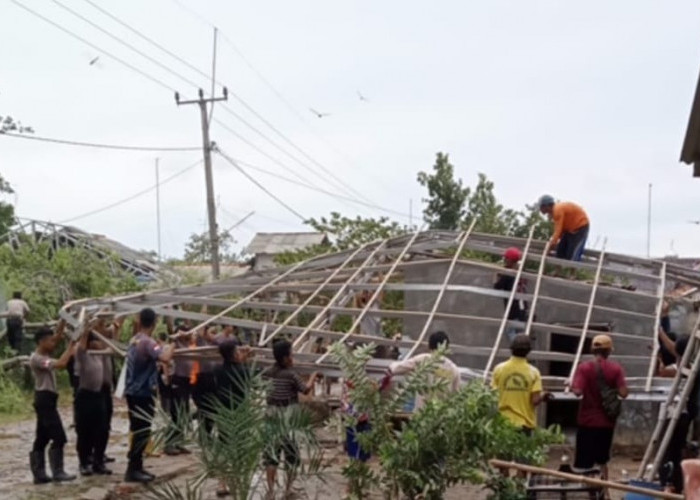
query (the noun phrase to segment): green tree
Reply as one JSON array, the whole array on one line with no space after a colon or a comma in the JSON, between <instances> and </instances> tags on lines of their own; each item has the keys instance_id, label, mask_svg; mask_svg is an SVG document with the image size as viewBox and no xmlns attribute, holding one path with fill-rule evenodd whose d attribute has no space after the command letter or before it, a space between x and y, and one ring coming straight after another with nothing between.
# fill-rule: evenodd
<instances>
[{"instance_id":1,"label":"green tree","mask_svg":"<svg viewBox=\"0 0 700 500\"><path fill-rule=\"evenodd\" d=\"M438 152L432 173L418 172L417 181L428 190L428 197L422 200L428 204L424 210L424 220L429 224L431 229L452 230L459 228L466 214L465 208L469 193L469 189L463 187L461 179L455 179L453 166L449 161L449 155Z\"/></svg>"},{"instance_id":2,"label":"green tree","mask_svg":"<svg viewBox=\"0 0 700 500\"><path fill-rule=\"evenodd\" d=\"M0 280L9 292L17 290L22 292L31 309L29 320L41 322L55 318L60 308L66 301L84 298L117 294L140 289L139 285L132 275L121 269L116 258L101 257L89 249L82 247L60 248L55 250L49 242L37 243L27 241L14 248L7 244L0 246Z\"/></svg>"},{"instance_id":3,"label":"green tree","mask_svg":"<svg viewBox=\"0 0 700 500\"><path fill-rule=\"evenodd\" d=\"M211 242L208 231L200 234L194 233L190 235L185 247L184 261L191 264L202 264L211 262L212 255ZM232 253L231 248L235 241L233 237L229 231L224 231L219 234L219 250L220 260L225 261L230 261L234 259Z\"/></svg>"},{"instance_id":4,"label":"green tree","mask_svg":"<svg viewBox=\"0 0 700 500\"><path fill-rule=\"evenodd\" d=\"M14 206L10 203L1 199L0 200L0 239L3 239L15 222L15 215ZM14 194L14 191L9 182L0 175L0 198L5 196Z\"/></svg>"}]
</instances>

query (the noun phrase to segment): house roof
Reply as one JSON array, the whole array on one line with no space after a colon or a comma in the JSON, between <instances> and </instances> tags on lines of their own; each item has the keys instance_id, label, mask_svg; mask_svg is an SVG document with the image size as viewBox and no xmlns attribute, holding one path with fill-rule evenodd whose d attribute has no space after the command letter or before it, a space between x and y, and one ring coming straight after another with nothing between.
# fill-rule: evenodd
<instances>
[{"instance_id":1,"label":"house roof","mask_svg":"<svg viewBox=\"0 0 700 500\"><path fill-rule=\"evenodd\" d=\"M246 249L247 253L254 254L278 254L287 251L292 251L302 249L314 245L321 244L328 241L325 234L316 232L293 232L291 233L257 233L249 244Z\"/></svg>"},{"instance_id":2,"label":"house roof","mask_svg":"<svg viewBox=\"0 0 700 500\"><path fill-rule=\"evenodd\" d=\"M687 130L681 154L680 161L694 166L693 177L700 177L700 80L699 78L690 114Z\"/></svg>"}]
</instances>

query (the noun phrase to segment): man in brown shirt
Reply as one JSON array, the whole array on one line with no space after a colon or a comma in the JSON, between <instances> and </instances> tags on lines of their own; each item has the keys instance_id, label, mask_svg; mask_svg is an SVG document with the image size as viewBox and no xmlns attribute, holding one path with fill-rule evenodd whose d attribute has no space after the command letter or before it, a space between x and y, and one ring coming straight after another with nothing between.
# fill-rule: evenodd
<instances>
[{"instance_id":1,"label":"man in brown shirt","mask_svg":"<svg viewBox=\"0 0 700 500\"><path fill-rule=\"evenodd\" d=\"M29 362L35 381L35 389L34 406L37 417L36 436L30 456L30 466L35 485L52 481L46 474L45 457L46 446L51 443L48 456L54 482L73 481L77 476L67 474L64 470L64 449L67 439L57 407L58 394L56 386L55 370L65 368L73 353L73 346L68 346L59 359L54 359L49 356L55 349L64 332L65 323L60 321L55 333L49 328L41 328L35 333L36 350L31 354Z\"/></svg>"}]
</instances>

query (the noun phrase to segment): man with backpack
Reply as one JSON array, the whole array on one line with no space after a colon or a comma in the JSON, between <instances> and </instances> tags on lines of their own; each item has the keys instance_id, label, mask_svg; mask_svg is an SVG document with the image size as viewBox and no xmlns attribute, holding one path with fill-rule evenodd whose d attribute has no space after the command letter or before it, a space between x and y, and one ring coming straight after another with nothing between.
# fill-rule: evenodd
<instances>
[{"instance_id":1,"label":"man with backpack","mask_svg":"<svg viewBox=\"0 0 700 500\"><path fill-rule=\"evenodd\" d=\"M593 338L592 349L594 359L579 365L574 376L571 388L573 393L582 398L579 409L576 443L575 469L588 470L599 464L602 479L607 479L608 475L607 463L609 462L615 424L621 409L621 398L627 398L628 392L623 368L617 363L608 359L613 350L612 339L606 335L599 335Z\"/></svg>"}]
</instances>

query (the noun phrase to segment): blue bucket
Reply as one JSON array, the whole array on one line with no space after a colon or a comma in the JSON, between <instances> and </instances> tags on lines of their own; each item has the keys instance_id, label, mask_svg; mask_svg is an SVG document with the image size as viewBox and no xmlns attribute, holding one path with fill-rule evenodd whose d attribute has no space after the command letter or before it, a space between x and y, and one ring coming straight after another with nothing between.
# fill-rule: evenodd
<instances>
[{"instance_id":1,"label":"blue bucket","mask_svg":"<svg viewBox=\"0 0 700 500\"><path fill-rule=\"evenodd\" d=\"M630 480L629 485L656 491L663 491L663 488L659 485L655 483L645 481L637 480ZM643 494L635 493L626 493L623 500L655 500L656 497L648 496Z\"/></svg>"}]
</instances>

